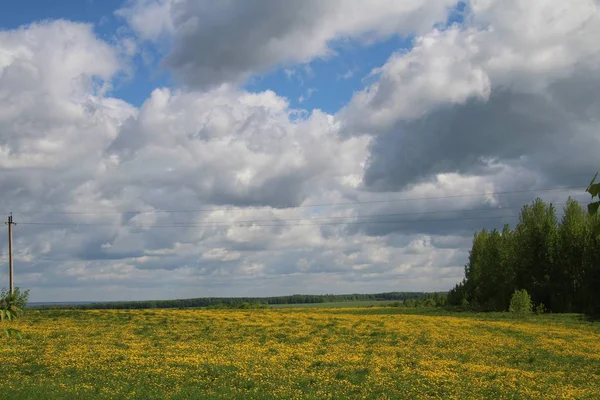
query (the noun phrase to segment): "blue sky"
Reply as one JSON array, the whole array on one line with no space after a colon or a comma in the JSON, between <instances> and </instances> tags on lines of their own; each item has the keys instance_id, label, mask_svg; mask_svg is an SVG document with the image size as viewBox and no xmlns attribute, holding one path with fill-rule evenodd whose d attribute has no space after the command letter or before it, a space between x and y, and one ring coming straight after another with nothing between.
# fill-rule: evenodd
<instances>
[{"instance_id":1,"label":"blue sky","mask_svg":"<svg viewBox=\"0 0 600 400\"><path fill-rule=\"evenodd\" d=\"M5 1L2 5L2 12L0 15L0 23L3 29L13 29L26 24L36 21L48 19L64 19L95 24L98 34L108 39L118 24L113 13L124 2L121 0L64 0L56 1L34 0L20 0L18 1Z\"/></svg>"},{"instance_id":2,"label":"blue sky","mask_svg":"<svg viewBox=\"0 0 600 400\"><path fill-rule=\"evenodd\" d=\"M363 87L372 70L384 64L393 52L410 47L412 39L395 36L369 46L353 43L345 43L332 47L337 51L335 55L328 58L315 60L308 64L291 68L281 67L266 75L253 78L247 83L246 88L251 91L258 91L270 89L274 90L281 96L288 98L292 107L308 109L319 109L329 113L334 113L348 102L354 92Z\"/></svg>"},{"instance_id":3,"label":"blue sky","mask_svg":"<svg viewBox=\"0 0 600 400\"><path fill-rule=\"evenodd\" d=\"M0 29L5 30L15 29L25 25L40 21L62 19L77 22L92 24L95 32L98 37L106 42L113 43L120 39L133 36L123 19L115 15L115 11L125 3L123 0L61 0L57 1L35 0L20 0L18 1L7 1L2 4L3 11L0 15ZM152 62L147 66L148 58L145 63L138 54L132 60L134 69L133 73L124 78L115 80L112 95L122 99L136 106L140 106L154 88L169 85L171 81L168 72L159 66L160 54L155 54L150 58Z\"/></svg>"},{"instance_id":4,"label":"blue sky","mask_svg":"<svg viewBox=\"0 0 600 400\"><path fill-rule=\"evenodd\" d=\"M269 89L288 99L292 108L311 110L316 108L329 113L335 113L349 101L354 92L363 88L371 71L380 66L395 52L410 49L413 38L395 36L366 45L350 41L342 41L331 46L335 51L334 55L326 58L316 59L304 65L286 66L278 66L265 74L252 77L244 86L247 91L256 92ZM3 12L0 16L0 30L14 29L37 21L57 19L63 19L92 24L98 37L110 43L133 35L123 19L114 13L127 2L122 0L65 0L57 1L35 0L22 0L3 3ZM155 88L175 85L169 72L160 65L160 61L164 54L160 54L155 46L138 42L139 49L146 57L141 57L139 52L133 59L134 73L115 81L112 95L139 107ZM464 3L459 2L455 11L451 13L446 25L455 22L460 22L462 18L461 13L464 9Z\"/></svg>"},{"instance_id":5,"label":"blue sky","mask_svg":"<svg viewBox=\"0 0 600 400\"><path fill-rule=\"evenodd\" d=\"M393 36L384 40L375 42L368 45L350 41L342 41L331 46L335 52L333 56L321 59L317 59L305 65L293 67L280 67L269 73L251 79L245 86L247 90L256 91L271 89L276 91L280 95L288 98L292 107L308 109L319 109L329 113L335 113L350 100L354 92L361 89L369 82L368 78L372 70L383 65L394 52L405 51L411 49L414 36L405 37ZM462 23L465 6L465 2L458 2L456 7L450 14L444 25L439 27L441 29L454 23Z\"/></svg>"}]
</instances>

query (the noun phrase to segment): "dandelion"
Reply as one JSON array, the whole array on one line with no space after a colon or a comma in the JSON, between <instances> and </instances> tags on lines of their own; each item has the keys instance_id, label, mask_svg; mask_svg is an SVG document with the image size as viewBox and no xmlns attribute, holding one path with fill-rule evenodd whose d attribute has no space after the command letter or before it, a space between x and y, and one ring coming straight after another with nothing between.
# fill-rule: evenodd
<instances>
[{"instance_id":1,"label":"dandelion","mask_svg":"<svg viewBox=\"0 0 600 400\"><path fill-rule=\"evenodd\" d=\"M600 398L600 387L595 384L600 366L600 348L597 325L543 316L539 323L532 320L482 320L467 317L382 314L373 309L179 310L31 311L14 325L23 332L23 338L0 348L0 373L6 381L16 384L0 386L0 398L35 398L38 392L49 398L109 399L118 398L267 398L290 399L315 398L371 398L386 399L409 398L449 399L510 398Z\"/></svg>"}]
</instances>

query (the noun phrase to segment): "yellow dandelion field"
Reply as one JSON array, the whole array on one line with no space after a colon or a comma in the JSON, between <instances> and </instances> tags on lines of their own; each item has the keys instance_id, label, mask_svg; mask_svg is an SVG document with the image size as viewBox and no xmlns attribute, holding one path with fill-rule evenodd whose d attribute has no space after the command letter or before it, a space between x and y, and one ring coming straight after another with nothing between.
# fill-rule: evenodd
<instances>
[{"instance_id":1,"label":"yellow dandelion field","mask_svg":"<svg viewBox=\"0 0 600 400\"><path fill-rule=\"evenodd\" d=\"M579 320L574 316L543 316L517 320L501 316L451 315L414 315L391 308L359 309L176 310L29 311L21 320L10 325L21 330L23 338L0 340L0 398L64 399L110 399L114 398L161 399L473 399L493 398L498 399L600 399L600 325Z\"/></svg>"}]
</instances>

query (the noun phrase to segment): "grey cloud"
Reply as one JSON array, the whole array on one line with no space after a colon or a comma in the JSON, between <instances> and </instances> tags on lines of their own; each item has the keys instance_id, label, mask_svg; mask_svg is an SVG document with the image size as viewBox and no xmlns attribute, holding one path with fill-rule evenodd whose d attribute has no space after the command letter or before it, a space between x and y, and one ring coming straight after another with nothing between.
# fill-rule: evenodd
<instances>
[{"instance_id":1,"label":"grey cloud","mask_svg":"<svg viewBox=\"0 0 600 400\"><path fill-rule=\"evenodd\" d=\"M425 181L438 173L491 174L489 160L499 160L504 163L523 164L546 177L547 185L568 186L583 184L582 178L596 168L597 161L594 149L600 148L600 140L588 133L596 123L594 118L588 118L579 110L567 108L563 97L558 88L570 85L565 82L559 82L551 90L552 98L543 95L523 94L502 90L494 91L487 102L476 101L432 112L419 120L399 123L386 134L378 136L372 144L368 167L364 177L365 184L374 190L400 190L408 185ZM600 107L600 97L587 96L587 109ZM589 84L595 85L594 79L590 76ZM569 160L564 159L566 155L570 155Z\"/></svg>"},{"instance_id":2,"label":"grey cloud","mask_svg":"<svg viewBox=\"0 0 600 400\"><path fill-rule=\"evenodd\" d=\"M374 135L363 180L366 190L385 191L404 191L415 185L433 183L438 175L447 173L485 177L491 182L498 182L497 176L502 167L527 172L526 176L514 176L512 188L585 185L590 173L597 169L597 153L600 148L597 117L600 106L598 71L600 67L600 47L597 41L587 40L600 32L600 11L592 0L582 0L570 3L558 15L551 2L545 3L514 0L505 4L498 2L472 2L465 26L455 26L443 31L434 31L416 40L414 49L394 55L377 71L378 79L363 91L356 93L350 104L337 115L344 134L367 132ZM535 21L539 29L526 29L535 16L543 15L558 23ZM506 188L510 187L506 178L501 184Z\"/></svg>"},{"instance_id":3,"label":"grey cloud","mask_svg":"<svg viewBox=\"0 0 600 400\"><path fill-rule=\"evenodd\" d=\"M191 0L167 1L132 1L117 13L126 18L133 29L144 39L156 40L167 35L172 46L163 63L185 82L193 86L204 86L228 82L238 82L256 73L265 71L277 65L308 62L317 57L325 57L333 52L331 45L336 40L351 38L362 40L372 40L394 34L407 34L426 32L437 22L445 21L448 11L456 2L448 0L412 0L406 1L377 0L372 2L331 0L327 1L310 0L295 2L283 2L275 0L229 1L216 2Z\"/></svg>"}]
</instances>

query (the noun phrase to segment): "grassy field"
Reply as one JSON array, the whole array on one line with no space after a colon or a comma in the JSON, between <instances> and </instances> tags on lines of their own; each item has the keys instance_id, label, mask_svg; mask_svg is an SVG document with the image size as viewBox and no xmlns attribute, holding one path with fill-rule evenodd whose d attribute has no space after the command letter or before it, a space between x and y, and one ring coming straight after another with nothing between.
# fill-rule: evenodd
<instances>
[{"instance_id":1,"label":"grassy field","mask_svg":"<svg viewBox=\"0 0 600 400\"><path fill-rule=\"evenodd\" d=\"M545 398L600 399L600 325L583 321L572 315L551 315L515 320L504 314L445 314L438 311L423 315L400 308L213 310L49 311L30 311L19 322L11 324L21 330L24 338L0 340L0 399L103 399L126 398L151 399L338 399L357 398L380 399L469 399L496 398L512 399Z\"/></svg>"}]
</instances>

